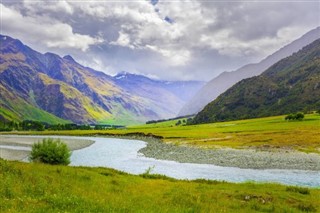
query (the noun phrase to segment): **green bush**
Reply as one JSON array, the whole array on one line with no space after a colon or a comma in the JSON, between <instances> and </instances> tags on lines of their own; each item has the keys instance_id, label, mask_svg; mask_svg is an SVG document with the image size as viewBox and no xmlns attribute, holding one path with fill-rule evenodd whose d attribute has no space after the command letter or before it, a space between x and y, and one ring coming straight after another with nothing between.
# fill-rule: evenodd
<instances>
[{"instance_id":1,"label":"green bush","mask_svg":"<svg viewBox=\"0 0 320 213\"><path fill-rule=\"evenodd\" d=\"M300 121L304 119L304 114L300 112L294 114L290 114L285 117L285 120L300 120Z\"/></svg>"},{"instance_id":2,"label":"green bush","mask_svg":"<svg viewBox=\"0 0 320 213\"><path fill-rule=\"evenodd\" d=\"M30 158L31 161L36 162L40 162L48 164L57 165L66 165L70 164L70 159L71 153L66 144L64 143L59 139L53 140L55 139L49 138L48 139L44 139L40 142L33 144L31 153Z\"/></svg>"}]
</instances>

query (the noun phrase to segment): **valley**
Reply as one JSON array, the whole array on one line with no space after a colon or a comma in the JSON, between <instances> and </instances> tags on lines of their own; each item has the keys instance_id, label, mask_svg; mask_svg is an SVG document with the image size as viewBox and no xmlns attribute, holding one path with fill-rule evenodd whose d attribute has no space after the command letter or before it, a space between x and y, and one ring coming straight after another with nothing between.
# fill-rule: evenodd
<instances>
[{"instance_id":1,"label":"valley","mask_svg":"<svg viewBox=\"0 0 320 213\"><path fill-rule=\"evenodd\" d=\"M205 1L197 0L175 1L152 0L144 1L27 1L15 1L3 0L0 5L0 212L162 212L282 212L320 212L320 1Z\"/></svg>"},{"instance_id":2,"label":"valley","mask_svg":"<svg viewBox=\"0 0 320 213\"><path fill-rule=\"evenodd\" d=\"M109 169L101 168L52 166L40 164L30 164L0 160L1 168L0 175L6 191L0 191L0 195L7 201L0 205L1 209L15 211L19 209L27 212L34 208L52 211L66 211L78 209L89 211L108 211L112 209L117 212L128 208L133 211L152 211L158 208L162 211L167 208L179 212L188 210L201 211L208 211L213 208L219 208L237 212L244 212L260 210L270 210L298 212L306 210L317 211L319 205L317 181L317 174L313 179L316 185L314 189L301 187L280 185L273 183L250 182L246 183L233 183L210 180L199 179L191 181L174 179L157 173L155 166L147 167L144 173L137 176ZM206 156L193 151L195 148L204 151L212 150L211 156L217 155L226 163L220 166L232 166L250 168L250 162L247 158L244 165L239 159L228 165L227 153L220 153L225 149L231 153L239 151L239 156L251 156L247 153L263 154L267 156L264 160L267 166L259 167L255 166L253 172L260 178L260 172L266 171L260 168L281 168L278 172L293 171L292 177L299 174L297 169L301 169L301 174L310 174L306 177L311 177L312 170L319 173L319 150L320 114L308 114L303 121L286 121L282 116L187 126L176 126L177 120L137 126L130 126L123 130L86 130L60 131L14 132L20 135L41 135L41 137L52 137L52 135L63 135L80 136L84 139L88 136L129 139L147 141L147 147L140 150L147 157L185 162L201 163L201 159L194 161L199 156ZM188 199L192 196L204 197L197 201L188 201L188 207L184 202L177 204L175 199L184 200ZM208 202L207 198L212 195L219 202ZM278 155L289 160L287 164L283 161L274 157ZM27 190L29 181L36 181L32 188ZM43 190L49 185L54 191ZM13 132L3 132L1 138ZM14 198L25 197L17 203ZM238 179L241 173L231 167L231 171L238 172ZM14 187L13 182L22 186L18 188ZM232 159L237 159L236 154L232 153ZM96 196L104 196L100 199L92 199ZM178 157L181 152L185 158ZM274 167L276 161L280 167ZM272 175L274 179L279 173ZM151 194L149 187L153 189ZM147 205L145 199L149 200ZM298 177L293 178L298 181ZM140 204L144 206L142 210Z\"/></svg>"},{"instance_id":3,"label":"valley","mask_svg":"<svg viewBox=\"0 0 320 213\"><path fill-rule=\"evenodd\" d=\"M280 150L285 151L289 151L293 150L308 153L319 153L320 143L319 139L320 135L320 115L316 113L306 115L304 121L285 121L285 115L253 119L223 122L218 122L210 124L190 125L186 125L176 126L177 120L144 125L133 126L129 126L125 129L119 130L99 130L45 131L29 131L25 132L21 131L14 133L21 135L59 135L82 136L92 136L90 135L105 136L130 137L135 138L142 134L142 137L150 135L156 136L166 143L179 146L185 146L198 147L208 149L230 148L241 149L247 149L272 151ZM3 134L13 134L9 132Z\"/></svg>"}]
</instances>

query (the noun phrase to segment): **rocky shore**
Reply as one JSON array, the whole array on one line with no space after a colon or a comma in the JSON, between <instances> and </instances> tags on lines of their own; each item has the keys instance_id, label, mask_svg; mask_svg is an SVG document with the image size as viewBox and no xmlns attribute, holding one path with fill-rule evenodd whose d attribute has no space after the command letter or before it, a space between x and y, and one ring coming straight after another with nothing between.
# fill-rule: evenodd
<instances>
[{"instance_id":1,"label":"rocky shore","mask_svg":"<svg viewBox=\"0 0 320 213\"><path fill-rule=\"evenodd\" d=\"M259 169L281 169L304 170L309 170L320 171L320 155L314 153L310 154L294 151L281 150L263 151L248 149L219 149L213 150L190 147L179 146L163 143L160 139L145 138L144 141L148 142L147 146L139 151L147 157L165 160L170 160L185 163L189 163L212 164L220 166Z\"/></svg>"},{"instance_id":2,"label":"rocky shore","mask_svg":"<svg viewBox=\"0 0 320 213\"><path fill-rule=\"evenodd\" d=\"M144 155L144 156L156 159L178 161L176 162L187 163L212 164L219 166L258 169L280 169L303 170L307 170L320 171L320 155L315 153L310 154L289 150L263 150L265 151L250 149L233 149L229 148L219 149L205 149L193 147L179 146L162 142L161 138L156 136L132 133L124 135L94 135L99 137L120 138L126 139L141 140L147 142L147 146L138 151ZM23 146L27 146L31 147L33 143L43 139L38 137L36 138L19 136L15 137L11 136L0 135L0 145ZM27 157L29 151L19 150L12 150L0 148L0 157L11 160L21 160ZM81 149L91 145L95 141L80 139L62 139L68 145L71 150ZM49 136L43 136L43 138L47 138Z\"/></svg>"}]
</instances>

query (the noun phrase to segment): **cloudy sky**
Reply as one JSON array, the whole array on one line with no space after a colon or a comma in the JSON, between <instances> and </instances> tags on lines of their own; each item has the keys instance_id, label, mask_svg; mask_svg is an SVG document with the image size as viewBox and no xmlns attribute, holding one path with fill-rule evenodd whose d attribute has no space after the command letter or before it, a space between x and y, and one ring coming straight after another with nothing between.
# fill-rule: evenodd
<instances>
[{"instance_id":1,"label":"cloudy sky","mask_svg":"<svg viewBox=\"0 0 320 213\"><path fill-rule=\"evenodd\" d=\"M121 71L143 74L155 78L171 80L209 80L224 71L229 71L251 62L257 62L287 44L320 25L320 1L283 1L279 0L265 1L250 1L168 0L137 0L133 1L111 0L10 0L1 0L1 33L21 40L28 45L41 52L54 52L62 56L69 54L73 56L78 62L111 75Z\"/></svg>"}]
</instances>

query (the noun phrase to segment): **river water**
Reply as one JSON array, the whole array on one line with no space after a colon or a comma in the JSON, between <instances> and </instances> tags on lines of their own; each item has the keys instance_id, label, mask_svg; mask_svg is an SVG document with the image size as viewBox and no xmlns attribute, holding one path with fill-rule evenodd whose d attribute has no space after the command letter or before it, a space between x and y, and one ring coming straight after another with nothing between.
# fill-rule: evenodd
<instances>
[{"instance_id":1,"label":"river water","mask_svg":"<svg viewBox=\"0 0 320 213\"><path fill-rule=\"evenodd\" d=\"M255 181L260 182L276 182L285 184L307 186L320 186L320 171L285 170L273 169L262 170L250 169L245 169L230 167L224 167L207 164L180 163L172 161L159 160L145 157L137 151L146 146L146 143L142 141L121 139L99 138L85 138L97 141L92 145L84 149L74 151L71 157L71 164L75 166L97 166L108 167L134 174L141 174L151 167L151 173L161 174L180 179L196 179L200 178L214 180L221 180L235 182Z\"/></svg>"},{"instance_id":2,"label":"river water","mask_svg":"<svg viewBox=\"0 0 320 213\"><path fill-rule=\"evenodd\" d=\"M291 170L269 169L262 170L254 169L245 169L230 167L224 167L207 164L179 163L174 161L156 160L158 159L147 158L138 152L140 149L146 146L146 142L134 140L92 137L71 137L65 136L61 137L57 136L49 136L55 138L83 139L96 141L95 143L88 147L78 150L73 151L71 157L71 166L78 166L101 167L107 167L112 168L133 174L140 174L151 168L151 173L160 174L179 179L203 179L218 180L232 182L244 182L248 181L263 182L275 182L284 184L315 187L320 187L320 171Z\"/></svg>"}]
</instances>

